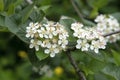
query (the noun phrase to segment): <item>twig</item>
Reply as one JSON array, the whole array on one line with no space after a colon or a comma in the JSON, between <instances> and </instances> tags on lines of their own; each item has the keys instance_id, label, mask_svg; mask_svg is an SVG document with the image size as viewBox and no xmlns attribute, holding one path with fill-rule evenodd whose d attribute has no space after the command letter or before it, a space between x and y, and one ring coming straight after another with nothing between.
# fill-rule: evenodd
<instances>
[{"instance_id":1,"label":"twig","mask_svg":"<svg viewBox=\"0 0 120 80\"><path fill-rule=\"evenodd\" d=\"M104 37L111 36L111 35L120 33L120 30L113 32L103 35Z\"/></svg>"},{"instance_id":2,"label":"twig","mask_svg":"<svg viewBox=\"0 0 120 80\"><path fill-rule=\"evenodd\" d=\"M74 1L75 0L71 0L71 2L76 12L82 21L83 16L82 15L79 11L79 10Z\"/></svg>"},{"instance_id":3,"label":"twig","mask_svg":"<svg viewBox=\"0 0 120 80\"><path fill-rule=\"evenodd\" d=\"M79 78L79 80L86 80L85 76L81 70L79 68L75 61L71 55L70 50L66 51L66 54L71 64L74 68Z\"/></svg>"}]
</instances>

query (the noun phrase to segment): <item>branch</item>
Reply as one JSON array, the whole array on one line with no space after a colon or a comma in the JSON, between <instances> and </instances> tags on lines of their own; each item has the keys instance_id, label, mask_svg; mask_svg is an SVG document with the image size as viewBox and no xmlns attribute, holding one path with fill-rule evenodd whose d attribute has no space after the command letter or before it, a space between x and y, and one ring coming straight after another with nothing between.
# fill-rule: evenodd
<instances>
[{"instance_id":1,"label":"branch","mask_svg":"<svg viewBox=\"0 0 120 80\"><path fill-rule=\"evenodd\" d=\"M75 61L71 55L70 50L69 50L65 52L67 53L66 54L71 64L75 70L79 78L79 80L86 80L84 73L81 71Z\"/></svg>"},{"instance_id":2,"label":"branch","mask_svg":"<svg viewBox=\"0 0 120 80\"><path fill-rule=\"evenodd\" d=\"M104 37L111 36L111 35L120 33L120 30L113 32L103 35Z\"/></svg>"},{"instance_id":3,"label":"branch","mask_svg":"<svg viewBox=\"0 0 120 80\"><path fill-rule=\"evenodd\" d=\"M82 21L82 19L83 17L81 13L80 13L78 8L74 2L74 0L71 0L72 5L74 8L76 12Z\"/></svg>"}]
</instances>

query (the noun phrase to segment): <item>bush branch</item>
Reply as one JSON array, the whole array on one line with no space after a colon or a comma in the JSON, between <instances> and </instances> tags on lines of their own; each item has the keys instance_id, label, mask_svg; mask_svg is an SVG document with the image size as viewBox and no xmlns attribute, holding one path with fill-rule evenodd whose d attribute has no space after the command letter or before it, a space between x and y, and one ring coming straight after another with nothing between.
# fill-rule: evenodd
<instances>
[{"instance_id":1,"label":"bush branch","mask_svg":"<svg viewBox=\"0 0 120 80\"><path fill-rule=\"evenodd\" d=\"M86 80L84 73L83 74L82 69L81 71L75 61L71 55L70 50L68 50L67 49L66 54L71 64L75 70L79 78L79 80Z\"/></svg>"},{"instance_id":2,"label":"bush branch","mask_svg":"<svg viewBox=\"0 0 120 80\"><path fill-rule=\"evenodd\" d=\"M113 32L103 35L105 37L109 36L120 33L120 30Z\"/></svg>"},{"instance_id":3,"label":"bush branch","mask_svg":"<svg viewBox=\"0 0 120 80\"><path fill-rule=\"evenodd\" d=\"M82 21L83 16L82 15L79 11L79 10L74 1L75 0L71 0L72 5L76 12Z\"/></svg>"}]
</instances>

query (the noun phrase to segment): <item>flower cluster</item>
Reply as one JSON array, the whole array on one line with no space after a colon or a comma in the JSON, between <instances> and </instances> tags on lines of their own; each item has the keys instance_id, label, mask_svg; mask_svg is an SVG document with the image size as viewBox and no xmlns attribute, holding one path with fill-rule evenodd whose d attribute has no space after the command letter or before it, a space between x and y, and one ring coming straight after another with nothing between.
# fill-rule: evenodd
<instances>
[{"instance_id":1,"label":"flower cluster","mask_svg":"<svg viewBox=\"0 0 120 80\"><path fill-rule=\"evenodd\" d=\"M96 24L97 23L96 27L95 27L98 32L102 35L103 35L113 32L120 30L119 23L118 22L113 16L109 15L101 15L97 16L97 18L95 20ZM120 39L120 38L119 34L113 34L115 35L108 36L106 37L106 41L111 43L114 42L115 42Z\"/></svg>"},{"instance_id":2,"label":"flower cluster","mask_svg":"<svg viewBox=\"0 0 120 80\"><path fill-rule=\"evenodd\" d=\"M66 50L66 46L68 43L68 42L67 38L69 37L68 33L64 28L64 26L58 23L53 22L49 21L43 24L37 23L33 23L31 22L27 28L26 26L26 33L27 31L26 37L31 39L30 44L30 48L36 47L35 48L37 52L39 50L39 46L43 47L44 48L45 48L44 52L47 54L50 54L51 57L54 57L55 55L56 54L63 50Z\"/></svg>"},{"instance_id":3,"label":"flower cluster","mask_svg":"<svg viewBox=\"0 0 120 80\"><path fill-rule=\"evenodd\" d=\"M105 49L106 42L104 37L100 34L93 28L86 28L88 27L85 28L83 27L84 25L80 23L75 23L71 24L71 29L74 31L73 36L77 37L78 38L76 47L77 49L81 49L83 51L94 50L96 54L97 53L99 52L99 49Z\"/></svg>"},{"instance_id":4,"label":"flower cluster","mask_svg":"<svg viewBox=\"0 0 120 80\"><path fill-rule=\"evenodd\" d=\"M81 51L85 51L92 50L96 53L99 53L99 49L105 49L106 43L109 42L111 43L117 41L119 38L120 40L120 34L114 34L109 36L105 36L106 34L114 32L120 30L119 24L117 20L113 17L110 15L100 15L95 19L96 25L93 27L85 27L82 23L78 23L76 22L71 24L71 29L74 31L73 36L77 38L78 38L76 47L77 49L81 49ZM40 46L43 48L44 48L44 53L49 54L50 54L51 57L54 57L55 55L56 54L62 51L62 50L66 50L68 43L68 42L67 38L69 37L68 33L64 28L64 26L59 23L51 22L52 21L47 21L47 22L42 24L37 22L38 23L35 23L31 22L27 28L26 26L26 37L29 38L30 38L30 48L35 48L37 52L38 51Z\"/></svg>"}]
</instances>

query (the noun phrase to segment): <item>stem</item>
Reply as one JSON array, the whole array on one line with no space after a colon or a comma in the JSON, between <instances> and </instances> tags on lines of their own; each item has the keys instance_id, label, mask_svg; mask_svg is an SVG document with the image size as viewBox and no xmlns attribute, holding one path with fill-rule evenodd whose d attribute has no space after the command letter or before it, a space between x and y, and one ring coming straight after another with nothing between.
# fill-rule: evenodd
<instances>
[{"instance_id":1,"label":"stem","mask_svg":"<svg viewBox=\"0 0 120 80\"><path fill-rule=\"evenodd\" d=\"M120 33L120 30L113 32L103 35L104 37L111 36L111 35Z\"/></svg>"},{"instance_id":2,"label":"stem","mask_svg":"<svg viewBox=\"0 0 120 80\"><path fill-rule=\"evenodd\" d=\"M79 78L79 80L86 80L84 73L81 71L75 61L71 55L70 50L69 50L65 52L67 53L66 54L71 64L75 70Z\"/></svg>"},{"instance_id":3,"label":"stem","mask_svg":"<svg viewBox=\"0 0 120 80\"><path fill-rule=\"evenodd\" d=\"M81 13L80 13L78 8L75 3L74 0L71 0L72 5L74 8L76 12L82 21L83 17Z\"/></svg>"}]
</instances>

